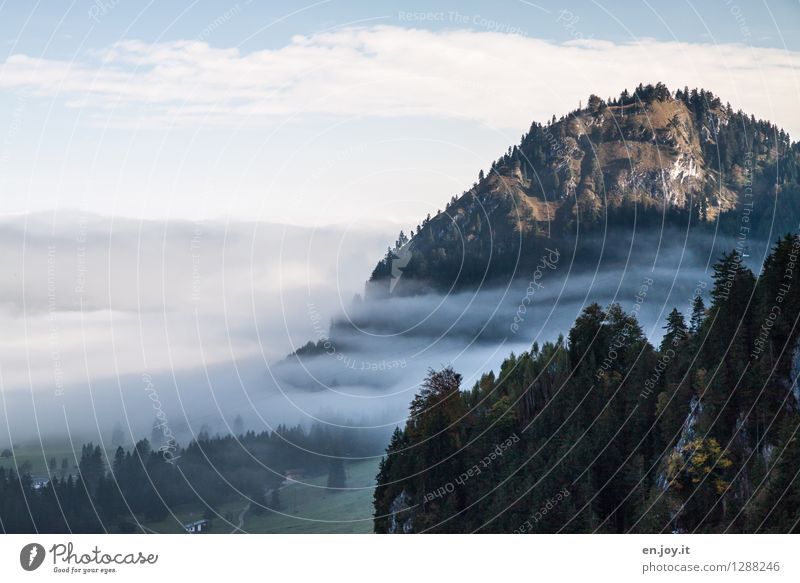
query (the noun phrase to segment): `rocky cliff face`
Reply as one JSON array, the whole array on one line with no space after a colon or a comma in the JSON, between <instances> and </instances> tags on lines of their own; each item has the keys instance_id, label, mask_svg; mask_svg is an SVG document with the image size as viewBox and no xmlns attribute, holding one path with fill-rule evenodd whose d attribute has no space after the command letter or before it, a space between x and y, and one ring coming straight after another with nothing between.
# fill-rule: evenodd
<instances>
[{"instance_id":1,"label":"rocky cliff face","mask_svg":"<svg viewBox=\"0 0 800 583\"><path fill-rule=\"evenodd\" d=\"M586 106L545 124L534 123L518 145L511 148L468 190L451 201L444 211L420 224L404 247L388 254L373 272L372 282L397 284L400 270L403 278L396 290L410 292L421 280L446 285L512 273L521 260L539 251L545 240L573 241L600 226L630 228L636 220L641 224L691 224L697 228L720 222L723 232L735 236L741 209L763 211L750 226L774 213L777 195L791 196L789 216L795 221L800 212L794 190L784 187L797 185L791 175L777 173L778 163L794 167L799 159L797 144L791 145L788 135L771 124L732 110L712 94L701 90L671 92L660 84L643 87L607 101L591 95ZM391 269L402 255L403 269Z\"/></svg>"}]
</instances>

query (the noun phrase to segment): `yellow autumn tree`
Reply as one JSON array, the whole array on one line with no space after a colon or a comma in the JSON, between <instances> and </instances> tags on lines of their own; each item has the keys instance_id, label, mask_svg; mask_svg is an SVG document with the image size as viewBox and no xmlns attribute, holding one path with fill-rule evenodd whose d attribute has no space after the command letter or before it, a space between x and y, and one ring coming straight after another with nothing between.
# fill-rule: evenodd
<instances>
[{"instance_id":1,"label":"yellow autumn tree","mask_svg":"<svg viewBox=\"0 0 800 583\"><path fill-rule=\"evenodd\" d=\"M721 495L727 488L729 484L724 478L726 471L733 463L724 453L718 441L712 438L695 438L687 443L678 451L673 452L668 460L667 473L670 488L682 492L692 490L702 484L708 484L717 495Z\"/></svg>"}]
</instances>

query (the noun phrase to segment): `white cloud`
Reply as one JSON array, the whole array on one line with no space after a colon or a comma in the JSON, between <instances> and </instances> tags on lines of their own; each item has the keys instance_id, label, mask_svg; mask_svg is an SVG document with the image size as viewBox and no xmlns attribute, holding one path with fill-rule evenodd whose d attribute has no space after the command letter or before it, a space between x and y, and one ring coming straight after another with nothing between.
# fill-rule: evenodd
<instances>
[{"instance_id":1,"label":"white cloud","mask_svg":"<svg viewBox=\"0 0 800 583\"><path fill-rule=\"evenodd\" d=\"M562 44L517 35L470 31L432 31L380 26L293 37L287 46L244 54L234 48L214 48L204 42L182 41L152 44L128 39L73 63L13 54L0 67L0 88L26 88L41 96L61 96L69 107L82 107L94 122L124 125L179 123L229 126L270 124L286 116L310 114L389 116L430 116L470 120L495 128L524 130L533 119L541 120L570 111L591 92L607 97L639 83L662 81L673 89L684 85L708 88L735 107L776 122L796 137L800 134L800 118L795 111L800 91L798 76L800 53L767 48L644 40L628 44L593 41L573 41Z\"/></svg>"},{"instance_id":2,"label":"white cloud","mask_svg":"<svg viewBox=\"0 0 800 583\"><path fill-rule=\"evenodd\" d=\"M30 386L38 390L53 389L55 382L71 387L92 380L151 371L184 370L252 357L275 361L315 336L307 303L313 303L325 322L362 289L362 283L389 236L380 229L301 228L265 223L222 222L146 221L60 213L0 218L0 270L10 276L0 281L0 352L3 356L0 374L4 388L17 389Z\"/></svg>"}]
</instances>

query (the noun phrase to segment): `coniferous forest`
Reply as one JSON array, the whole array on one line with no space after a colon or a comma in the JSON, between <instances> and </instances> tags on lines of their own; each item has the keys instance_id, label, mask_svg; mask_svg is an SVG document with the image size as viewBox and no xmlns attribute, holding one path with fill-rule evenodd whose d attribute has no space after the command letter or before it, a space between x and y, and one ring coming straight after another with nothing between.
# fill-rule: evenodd
<instances>
[{"instance_id":1,"label":"coniferous forest","mask_svg":"<svg viewBox=\"0 0 800 583\"><path fill-rule=\"evenodd\" d=\"M48 483L36 483L28 472L17 472L0 467L0 526L5 533L119 533L150 532L144 524L166 520L183 504L201 505L206 519L229 523L233 518L220 515L217 510L220 505L230 501L248 502L252 512L256 514L285 510L279 489L290 471L302 471L304 476L327 475L330 487L346 488L346 477L339 458L331 457L345 447L352 454L365 455L374 451L373 437L358 439L317 423L309 431L299 427L278 426L274 431L255 432L249 431L237 435L211 436L202 431L189 445L166 451L153 448L147 439L142 439L129 449L118 447L108 458L99 445L89 443L82 446L77 472L52 471Z\"/></svg>"},{"instance_id":2,"label":"coniferous forest","mask_svg":"<svg viewBox=\"0 0 800 583\"><path fill-rule=\"evenodd\" d=\"M411 406L407 425L395 431L380 468L375 496L374 530L378 533L428 532L539 533L788 533L800 530L800 439L800 393L796 384L800 309L800 237L790 234L777 241L757 277L735 251L721 257L714 267L709 306L698 294L684 312L674 308L667 317L659 346L651 346L636 319L616 305L586 307L566 336L507 358L498 371L485 374L473 387L461 387L461 376L451 368L431 370Z\"/></svg>"}]
</instances>

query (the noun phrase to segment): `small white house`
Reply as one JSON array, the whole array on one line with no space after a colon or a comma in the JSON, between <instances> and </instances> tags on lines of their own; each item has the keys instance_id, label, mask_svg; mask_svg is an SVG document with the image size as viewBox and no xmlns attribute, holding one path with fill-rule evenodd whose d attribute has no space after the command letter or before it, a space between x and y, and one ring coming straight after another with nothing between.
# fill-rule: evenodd
<instances>
[{"instance_id":1,"label":"small white house","mask_svg":"<svg viewBox=\"0 0 800 583\"><path fill-rule=\"evenodd\" d=\"M184 528L187 533L201 533L209 527L209 521L205 519L201 519L184 525Z\"/></svg>"},{"instance_id":2,"label":"small white house","mask_svg":"<svg viewBox=\"0 0 800 583\"><path fill-rule=\"evenodd\" d=\"M49 483L49 479L45 478L33 478L32 481L32 486L34 490L38 490L43 488L47 486Z\"/></svg>"}]
</instances>

